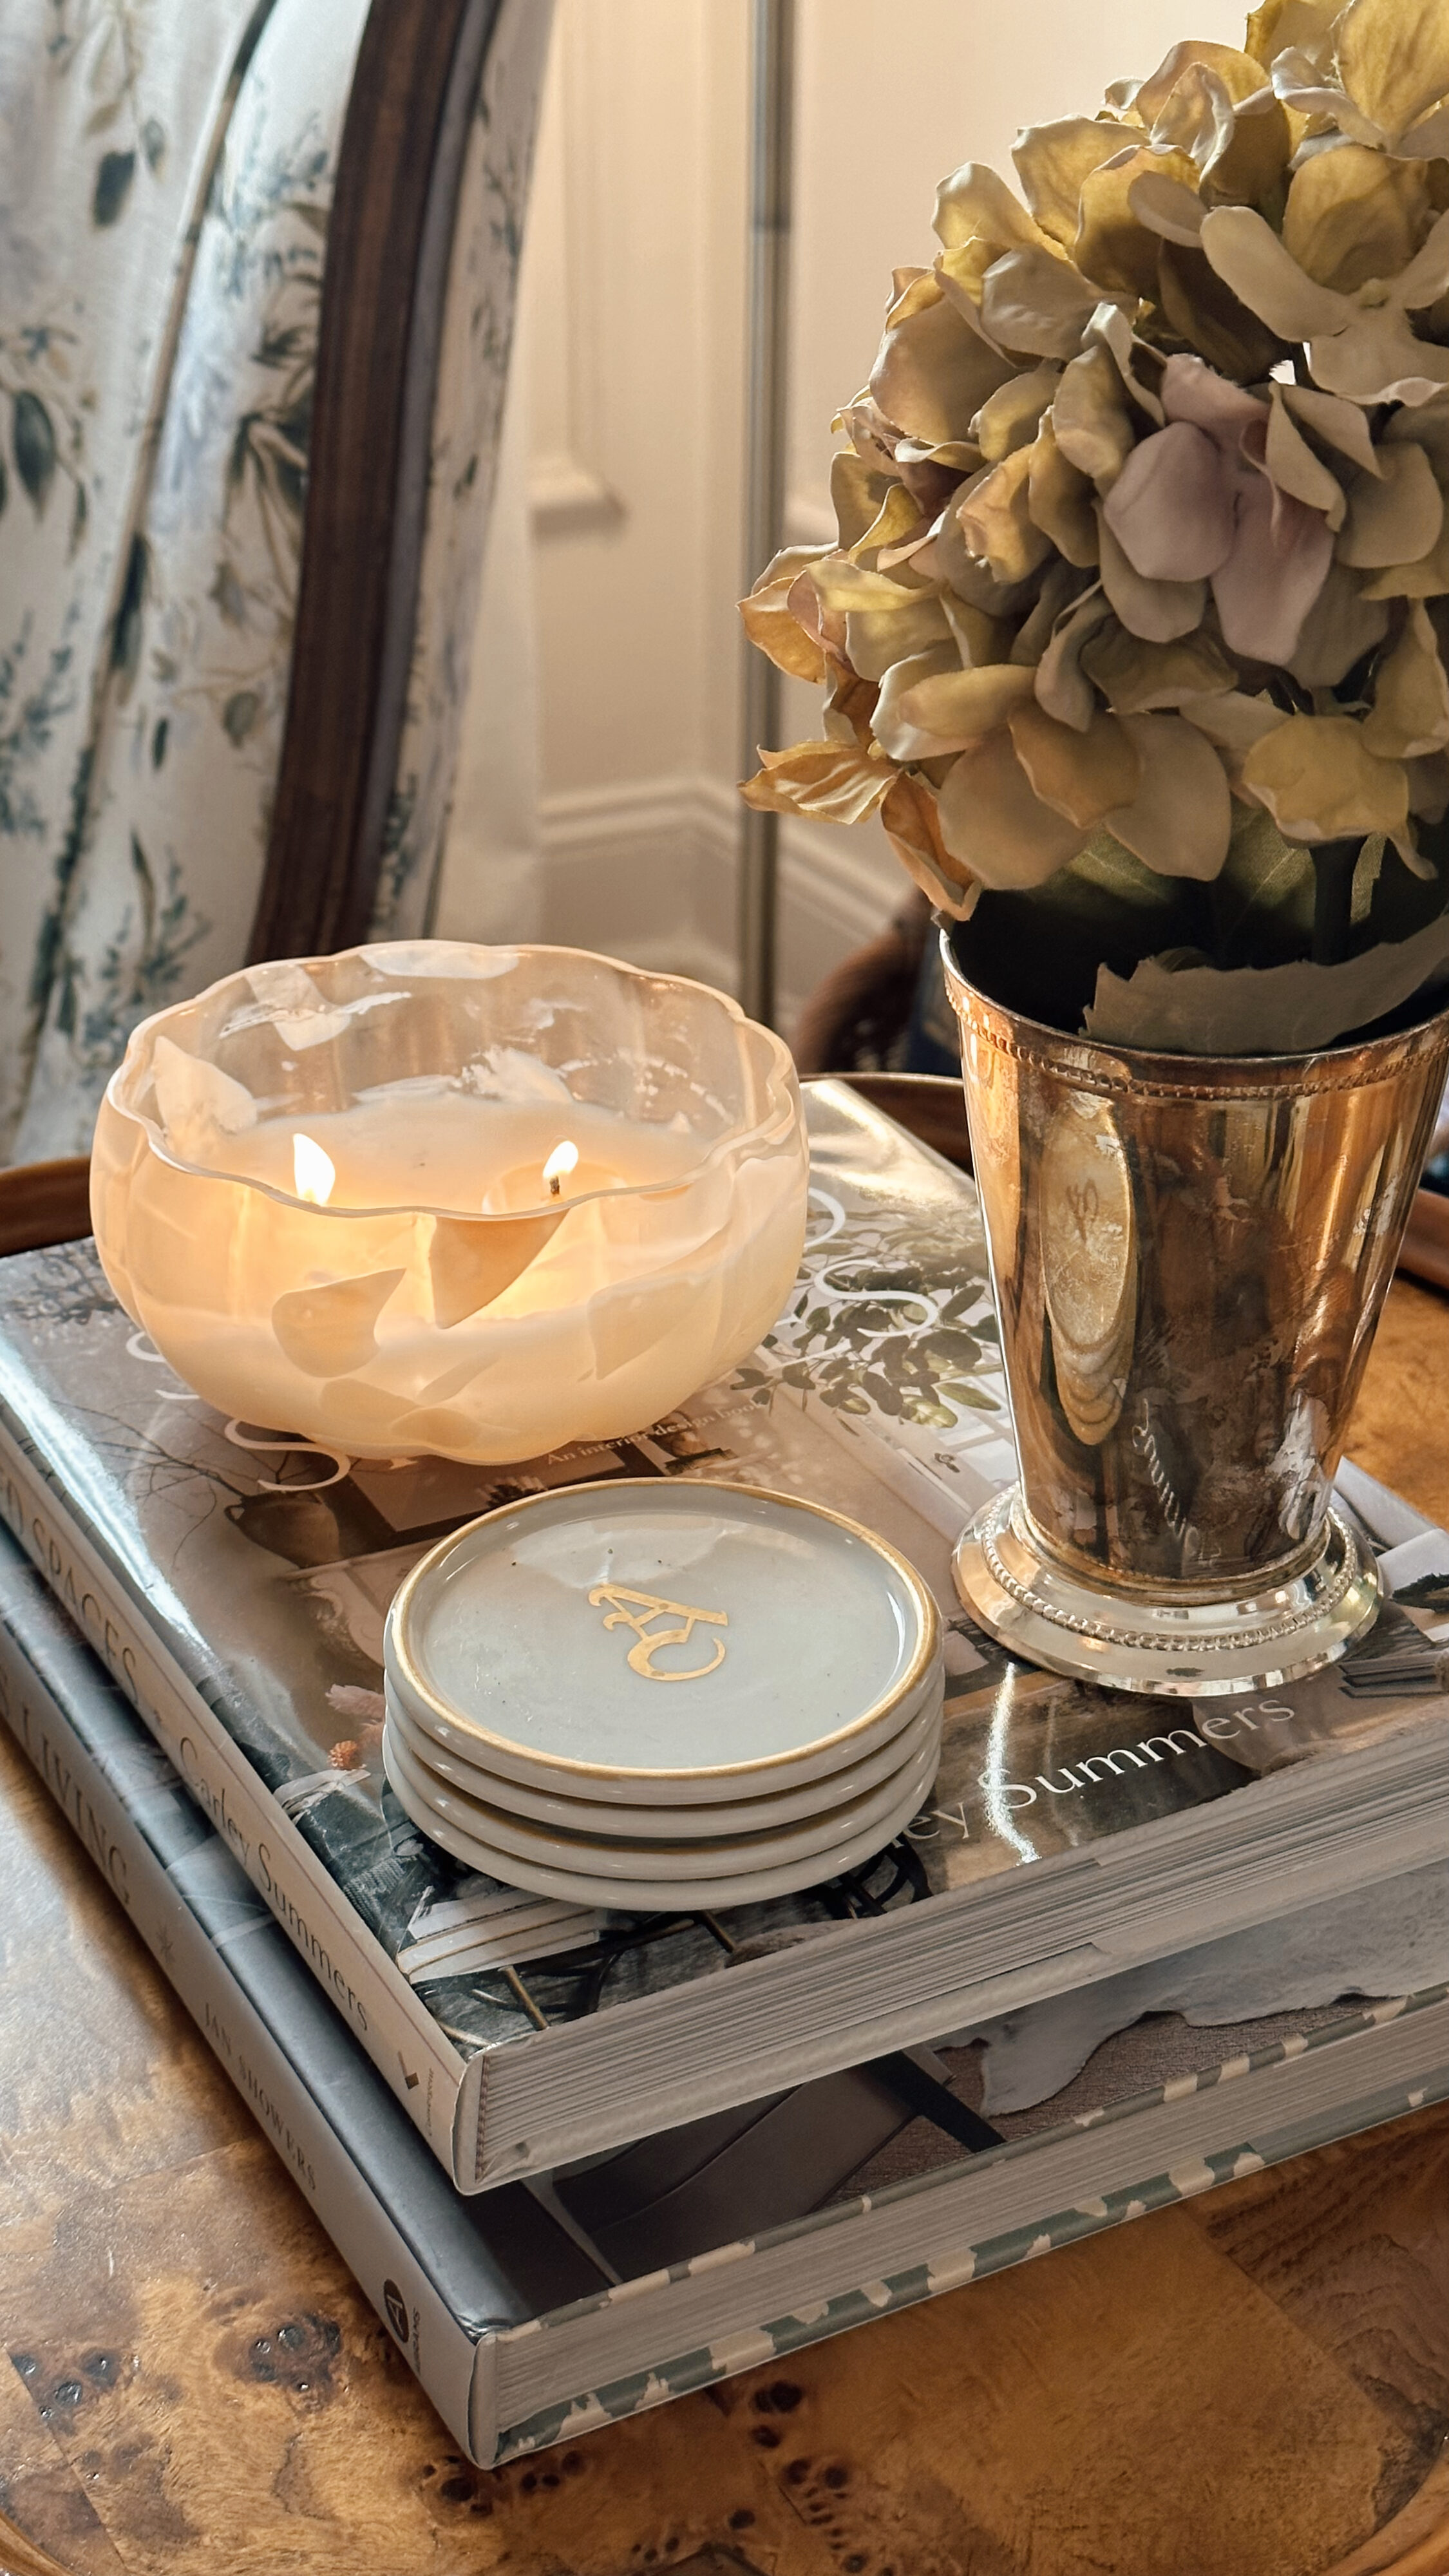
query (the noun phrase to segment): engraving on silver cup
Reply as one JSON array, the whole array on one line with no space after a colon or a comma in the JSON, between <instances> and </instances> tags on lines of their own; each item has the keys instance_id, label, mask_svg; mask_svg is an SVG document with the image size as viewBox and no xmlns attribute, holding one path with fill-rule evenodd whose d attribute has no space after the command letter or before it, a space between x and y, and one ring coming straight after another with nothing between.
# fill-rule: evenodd
<instances>
[{"instance_id":1,"label":"engraving on silver cup","mask_svg":"<svg viewBox=\"0 0 1449 2576\"><path fill-rule=\"evenodd\" d=\"M1020 1485L979 1514L957 1553L957 1580L969 1608L1006 1643L1038 1662L1113 1686L1195 1697L1273 1685L1330 1662L1375 1615L1378 1578L1330 1504L1332 1481L1421 1168L1449 1060L1449 1012L1406 1032L1295 1059L1207 1059L1141 1053L1051 1031L987 999L965 981L943 937L947 986L961 1025L966 1099L1019 1458Z\"/></svg>"}]
</instances>

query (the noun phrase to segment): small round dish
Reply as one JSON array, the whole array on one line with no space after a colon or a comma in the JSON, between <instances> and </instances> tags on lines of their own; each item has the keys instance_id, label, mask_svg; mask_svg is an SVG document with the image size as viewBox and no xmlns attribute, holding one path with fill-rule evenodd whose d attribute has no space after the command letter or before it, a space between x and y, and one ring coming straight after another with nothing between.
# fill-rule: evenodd
<instances>
[{"instance_id":1,"label":"small round dish","mask_svg":"<svg viewBox=\"0 0 1449 2576\"><path fill-rule=\"evenodd\" d=\"M405 1579L388 1614L384 1661L401 1709L444 1719L482 1768L543 1792L626 1806L737 1802L822 1781L887 1744L943 1686L939 1620L933 1598L911 1565L870 1531L820 1506L753 1487L640 1477L555 1489L497 1509L438 1544Z\"/></svg>"},{"instance_id":2,"label":"small round dish","mask_svg":"<svg viewBox=\"0 0 1449 2576\"><path fill-rule=\"evenodd\" d=\"M569 1833L631 1839L675 1840L730 1837L820 1818L895 1777L915 1754L940 1739L940 1691L926 1697L916 1714L908 1716L898 1733L862 1760L794 1789L736 1801L694 1802L667 1807L642 1803L630 1806L539 1789L489 1769L475 1758L477 1748L445 1720L421 1707L404 1708L389 1679L386 1685L387 1722L406 1748L438 1779L488 1806Z\"/></svg>"},{"instance_id":3,"label":"small round dish","mask_svg":"<svg viewBox=\"0 0 1449 2576\"><path fill-rule=\"evenodd\" d=\"M858 1835L829 1853L772 1869L747 1870L735 1878L698 1878L661 1884L657 1879L604 1881L568 1867L525 1863L472 1837L429 1810L419 1828L467 1866L546 1895L632 1912L714 1911L772 1900L819 1884L872 1858L906 1829L922 1800L913 1786L904 1792L896 1813L883 1827ZM384 1732L384 1769L395 1792L411 1816L414 1803L399 1784L396 1747Z\"/></svg>"},{"instance_id":4,"label":"small round dish","mask_svg":"<svg viewBox=\"0 0 1449 2576\"><path fill-rule=\"evenodd\" d=\"M913 1790L917 1805L930 1786L936 1765L933 1748L921 1748L887 1781L833 1813L751 1834L663 1841L597 1837L538 1825L461 1793L428 1769L389 1723L388 1735L412 1813L415 1799L468 1834L509 1855L512 1861L569 1867L599 1880L657 1878L662 1884L680 1878L729 1878L751 1868L773 1868L820 1856L879 1827L896 1812L903 1796Z\"/></svg>"}]
</instances>

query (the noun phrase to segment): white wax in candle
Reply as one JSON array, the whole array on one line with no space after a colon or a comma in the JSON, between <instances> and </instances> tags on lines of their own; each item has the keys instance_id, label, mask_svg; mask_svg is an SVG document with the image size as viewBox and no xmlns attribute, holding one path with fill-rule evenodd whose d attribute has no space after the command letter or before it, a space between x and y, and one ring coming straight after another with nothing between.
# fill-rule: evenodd
<instances>
[{"instance_id":1,"label":"white wax in candle","mask_svg":"<svg viewBox=\"0 0 1449 2576\"><path fill-rule=\"evenodd\" d=\"M583 1102L515 1102L477 1097L451 1085L421 1086L408 1082L365 1096L344 1110L275 1117L226 1141L226 1169L294 1194L293 1137L302 1132L323 1150L336 1168L336 1181L328 1203L334 1210L416 1206L467 1215L510 1212L574 1201L592 1190L678 1181L703 1158L701 1140L679 1124L646 1124ZM565 1138L579 1147L579 1166L562 1179L559 1201L552 1200L542 1166Z\"/></svg>"}]
</instances>

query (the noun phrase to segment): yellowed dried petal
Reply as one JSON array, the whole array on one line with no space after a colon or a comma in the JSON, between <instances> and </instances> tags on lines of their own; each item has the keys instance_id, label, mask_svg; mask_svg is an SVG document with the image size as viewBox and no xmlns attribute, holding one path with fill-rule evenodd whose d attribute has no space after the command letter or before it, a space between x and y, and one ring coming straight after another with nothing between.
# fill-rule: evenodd
<instances>
[{"instance_id":1,"label":"yellowed dried petal","mask_svg":"<svg viewBox=\"0 0 1449 2576\"><path fill-rule=\"evenodd\" d=\"M846 612L846 654L852 667L861 679L880 681L895 662L950 640L950 627L936 593L903 594L905 604L897 608Z\"/></svg>"},{"instance_id":2,"label":"yellowed dried petal","mask_svg":"<svg viewBox=\"0 0 1449 2576\"><path fill-rule=\"evenodd\" d=\"M1413 562L1391 567L1369 576L1363 584L1362 597L1367 602L1388 601L1398 598L1421 600L1449 594L1449 513L1436 542L1426 555Z\"/></svg>"},{"instance_id":3,"label":"yellowed dried petal","mask_svg":"<svg viewBox=\"0 0 1449 2576\"><path fill-rule=\"evenodd\" d=\"M918 682L950 673L959 676L963 667L953 640L891 665L879 687L869 721L869 732L891 760L904 763L931 759L958 748L975 734L945 739L918 724L903 712L903 702Z\"/></svg>"},{"instance_id":4,"label":"yellowed dried petal","mask_svg":"<svg viewBox=\"0 0 1449 2576\"><path fill-rule=\"evenodd\" d=\"M929 532L918 503L901 483L892 483L887 489L876 517L849 551L857 560L870 553L883 554L892 548L902 549L913 535L923 544Z\"/></svg>"},{"instance_id":5,"label":"yellowed dried petal","mask_svg":"<svg viewBox=\"0 0 1449 2576\"><path fill-rule=\"evenodd\" d=\"M1067 360L1077 354L1098 298L1067 259L1039 247L1022 246L996 257L984 270L977 288L982 326L996 344L1015 352Z\"/></svg>"},{"instance_id":6,"label":"yellowed dried petal","mask_svg":"<svg viewBox=\"0 0 1449 2576\"><path fill-rule=\"evenodd\" d=\"M1137 441L1121 377L1106 348L1094 344L1065 368L1052 405L1051 421L1056 442L1063 455L1105 493L1117 477Z\"/></svg>"},{"instance_id":7,"label":"yellowed dried petal","mask_svg":"<svg viewBox=\"0 0 1449 2576\"><path fill-rule=\"evenodd\" d=\"M1247 54L1266 71L1278 54L1290 45L1305 47L1326 36L1340 5L1340 0L1262 0L1262 4L1249 14L1244 43Z\"/></svg>"},{"instance_id":8,"label":"yellowed dried petal","mask_svg":"<svg viewBox=\"0 0 1449 2576\"><path fill-rule=\"evenodd\" d=\"M1013 148L1012 156L1030 211L1044 232L1069 250L1078 236L1080 190L1086 177L1114 154L1140 141L1136 129L1104 118L1066 117L1024 129Z\"/></svg>"},{"instance_id":9,"label":"yellowed dried petal","mask_svg":"<svg viewBox=\"0 0 1449 2576\"><path fill-rule=\"evenodd\" d=\"M892 479L852 450L842 450L832 458L830 476L831 499L836 512L840 547L848 551L874 522L888 491L893 488Z\"/></svg>"},{"instance_id":10,"label":"yellowed dried petal","mask_svg":"<svg viewBox=\"0 0 1449 2576\"><path fill-rule=\"evenodd\" d=\"M1295 385L1277 387L1275 397L1291 411L1297 421L1364 470L1376 476L1382 471L1363 408L1343 397L1314 388Z\"/></svg>"},{"instance_id":11,"label":"yellowed dried petal","mask_svg":"<svg viewBox=\"0 0 1449 2576\"><path fill-rule=\"evenodd\" d=\"M1380 447L1380 476L1359 473L1349 485L1347 518L1337 543L1337 554L1344 563L1359 568L1379 568L1417 562L1436 545L1444 519L1443 499L1428 456L1420 446L1408 442Z\"/></svg>"},{"instance_id":12,"label":"yellowed dried petal","mask_svg":"<svg viewBox=\"0 0 1449 2576\"><path fill-rule=\"evenodd\" d=\"M985 164L968 162L949 175L937 188L933 228L945 248L950 250L981 234L997 241L1003 250L1015 242L1030 242L1042 239L1039 227L997 172Z\"/></svg>"},{"instance_id":13,"label":"yellowed dried petal","mask_svg":"<svg viewBox=\"0 0 1449 2576\"><path fill-rule=\"evenodd\" d=\"M1207 210L1195 188L1155 170L1142 171L1129 188L1129 206L1136 219L1163 238L1189 248L1198 248L1202 224Z\"/></svg>"},{"instance_id":14,"label":"yellowed dried petal","mask_svg":"<svg viewBox=\"0 0 1449 2576\"><path fill-rule=\"evenodd\" d=\"M1337 28L1338 73L1353 103L1391 138L1398 138L1449 93L1449 16L1440 0L1352 0Z\"/></svg>"},{"instance_id":15,"label":"yellowed dried petal","mask_svg":"<svg viewBox=\"0 0 1449 2576\"><path fill-rule=\"evenodd\" d=\"M1188 71L1200 67L1217 75L1234 104L1259 92L1264 86L1262 66L1248 52L1208 39L1189 40L1174 44L1155 72L1138 89L1134 103L1137 113L1149 126L1159 116Z\"/></svg>"},{"instance_id":16,"label":"yellowed dried petal","mask_svg":"<svg viewBox=\"0 0 1449 2576\"><path fill-rule=\"evenodd\" d=\"M1172 329L1214 369L1237 383L1255 383L1264 379L1281 356L1285 345L1232 291L1214 271L1203 252L1164 238L1158 252L1158 302Z\"/></svg>"},{"instance_id":17,"label":"yellowed dried petal","mask_svg":"<svg viewBox=\"0 0 1449 2576\"><path fill-rule=\"evenodd\" d=\"M1372 600L1362 577L1342 562L1334 561L1315 601L1307 612L1287 669L1308 688L1335 687L1363 656L1383 639L1389 625L1388 609Z\"/></svg>"},{"instance_id":18,"label":"yellowed dried petal","mask_svg":"<svg viewBox=\"0 0 1449 2576\"><path fill-rule=\"evenodd\" d=\"M942 670L929 674L912 665L913 676L886 709L886 731L882 731L878 709L876 734L893 759L922 760L972 746L1006 722L1012 710L1032 696L1034 673L1030 670L1006 662L967 669ZM890 685L889 675L881 696L883 708ZM910 738L911 748L896 748Z\"/></svg>"},{"instance_id":19,"label":"yellowed dried petal","mask_svg":"<svg viewBox=\"0 0 1449 2576\"><path fill-rule=\"evenodd\" d=\"M739 788L745 802L758 809L800 813L843 823L854 823L875 811L888 791L895 773L884 757L873 758L857 746L832 740L804 742L781 751L761 751L762 770Z\"/></svg>"},{"instance_id":20,"label":"yellowed dried petal","mask_svg":"<svg viewBox=\"0 0 1449 2576\"><path fill-rule=\"evenodd\" d=\"M1043 420L1032 448L1028 479L1028 508L1033 521L1050 539L1067 563L1082 569L1097 563L1098 544L1092 482L1062 454L1049 416Z\"/></svg>"},{"instance_id":21,"label":"yellowed dried petal","mask_svg":"<svg viewBox=\"0 0 1449 2576\"><path fill-rule=\"evenodd\" d=\"M1402 633L1379 668L1375 682L1374 703L1361 728L1368 749L1383 759L1419 758L1441 750L1449 741L1449 684L1439 652L1436 635L1426 610L1417 601L1411 608Z\"/></svg>"},{"instance_id":22,"label":"yellowed dried petal","mask_svg":"<svg viewBox=\"0 0 1449 2576\"><path fill-rule=\"evenodd\" d=\"M1036 669L1035 696L1048 713L1079 731L1085 731L1097 710L1096 696L1082 666L1085 646L1110 613L1109 604L1099 588L1089 592L1062 618Z\"/></svg>"},{"instance_id":23,"label":"yellowed dried petal","mask_svg":"<svg viewBox=\"0 0 1449 2576\"><path fill-rule=\"evenodd\" d=\"M1284 721L1282 710L1268 698L1230 690L1180 702L1178 712L1224 751L1245 754L1261 738Z\"/></svg>"},{"instance_id":24,"label":"yellowed dried petal","mask_svg":"<svg viewBox=\"0 0 1449 2576\"><path fill-rule=\"evenodd\" d=\"M1237 674L1212 638L1203 630L1163 643L1151 643L1133 634L1114 619L1096 631L1081 652L1082 667L1116 714L1125 715L1175 709L1186 699L1232 690Z\"/></svg>"},{"instance_id":25,"label":"yellowed dried petal","mask_svg":"<svg viewBox=\"0 0 1449 2576\"><path fill-rule=\"evenodd\" d=\"M1245 203L1274 214L1281 202L1283 182L1299 136L1295 121L1277 100L1260 98L1259 105L1234 115L1228 135L1203 163L1203 189L1215 203Z\"/></svg>"},{"instance_id":26,"label":"yellowed dried petal","mask_svg":"<svg viewBox=\"0 0 1449 2576\"><path fill-rule=\"evenodd\" d=\"M870 382L870 391L881 412L900 431L928 445L968 437L970 423L983 401L1013 370L963 318L932 279L933 299L885 333Z\"/></svg>"},{"instance_id":27,"label":"yellowed dried petal","mask_svg":"<svg viewBox=\"0 0 1449 2576\"><path fill-rule=\"evenodd\" d=\"M1045 364L1013 376L986 400L972 425L971 435L985 461L996 464L1021 447L1032 445L1042 414L1050 404L1060 380L1060 368Z\"/></svg>"},{"instance_id":28,"label":"yellowed dried petal","mask_svg":"<svg viewBox=\"0 0 1449 2576\"><path fill-rule=\"evenodd\" d=\"M801 572L821 558L826 549L801 546L783 549L761 575L747 598L739 604L742 620L749 638L784 672L816 683L824 679L826 671L824 655L817 640L799 622L788 606L789 594Z\"/></svg>"},{"instance_id":29,"label":"yellowed dried petal","mask_svg":"<svg viewBox=\"0 0 1449 2576\"><path fill-rule=\"evenodd\" d=\"M1295 344L1319 335L1330 336L1342 330L1353 312L1340 296L1307 278L1270 224L1252 208L1222 205L1209 213L1202 228L1202 248L1215 272L1241 301L1285 341Z\"/></svg>"},{"instance_id":30,"label":"yellowed dried petal","mask_svg":"<svg viewBox=\"0 0 1449 2576\"><path fill-rule=\"evenodd\" d=\"M957 521L971 553L987 562L994 580L1004 583L1020 582L1045 561L1052 550L1051 540L1031 519L1029 507L1030 448L1023 448L1008 456L971 490L955 512Z\"/></svg>"},{"instance_id":31,"label":"yellowed dried petal","mask_svg":"<svg viewBox=\"0 0 1449 2576\"><path fill-rule=\"evenodd\" d=\"M1158 237L1139 220L1130 203L1132 185L1141 175L1161 175L1195 188L1198 174L1190 155L1176 148L1159 152L1145 146L1089 173L1082 184L1079 228L1072 255L1083 275L1107 289L1152 299L1156 287Z\"/></svg>"},{"instance_id":32,"label":"yellowed dried petal","mask_svg":"<svg viewBox=\"0 0 1449 2576\"><path fill-rule=\"evenodd\" d=\"M946 850L941 837L934 792L927 785L908 775L897 776L880 809L882 823L902 864L931 902L958 919L968 918L980 893L980 885Z\"/></svg>"},{"instance_id":33,"label":"yellowed dried petal","mask_svg":"<svg viewBox=\"0 0 1449 2576\"><path fill-rule=\"evenodd\" d=\"M1009 732L1003 727L970 752L961 753L936 793L939 825L946 852L988 887L1000 890L1020 889L1043 883L1074 857L1085 841L1085 833L1037 797L1018 761Z\"/></svg>"},{"instance_id":34,"label":"yellowed dried petal","mask_svg":"<svg viewBox=\"0 0 1449 2576\"><path fill-rule=\"evenodd\" d=\"M1133 634L1152 642L1164 643L1194 631L1200 625L1206 608L1208 592L1206 580L1180 582L1152 579L1139 573L1130 561L1099 507L1097 511L1101 578L1108 599L1119 620Z\"/></svg>"},{"instance_id":35,"label":"yellowed dried petal","mask_svg":"<svg viewBox=\"0 0 1449 2576\"><path fill-rule=\"evenodd\" d=\"M1347 505L1343 486L1314 453L1283 402L1283 388L1276 384L1272 387L1272 399L1266 438L1266 466L1276 487L1323 513L1328 527L1336 532L1344 523Z\"/></svg>"},{"instance_id":36,"label":"yellowed dried petal","mask_svg":"<svg viewBox=\"0 0 1449 2576\"><path fill-rule=\"evenodd\" d=\"M1415 254L1431 213L1422 165L1389 158L1360 144L1349 142L1332 151L1316 154L1298 168L1289 187L1281 238L1305 272L1323 286L1350 295L1372 278L1387 280L1397 277Z\"/></svg>"},{"instance_id":37,"label":"yellowed dried petal","mask_svg":"<svg viewBox=\"0 0 1449 2576\"><path fill-rule=\"evenodd\" d=\"M1127 732L1114 716L1099 712L1084 732L1053 718L1032 696L1023 701L1010 715L1009 728L1016 753L1036 795L1072 822L1089 829L1114 809L1134 802L1142 783L1141 757Z\"/></svg>"},{"instance_id":38,"label":"yellowed dried petal","mask_svg":"<svg viewBox=\"0 0 1449 2576\"><path fill-rule=\"evenodd\" d=\"M1175 714L1137 714L1120 720L1141 762L1141 783L1135 799L1105 816L1107 829L1129 850L1158 874L1206 881L1219 875L1228 851L1232 825L1231 793L1222 763L1204 734Z\"/></svg>"},{"instance_id":39,"label":"yellowed dried petal","mask_svg":"<svg viewBox=\"0 0 1449 2576\"><path fill-rule=\"evenodd\" d=\"M820 554L804 568L823 608L831 612L868 611L886 614L900 611L929 593L925 585L909 576L897 579L856 563L848 554L832 548Z\"/></svg>"},{"instance_id":40,"label":"yellowed dried petal","mask_svg":"<svg viewBox=\"0 0 1449 2576\"><path fill-rule=\"evenodd\" d=\"M1401 763L1376 758L1365 741L1363 727L1349 717L1290 716L1253 746L1242 765L1244 791L1269 811L1286 838L1310 843L1379 830L1391 837L1407 829L1407 780Z\"/></svg>"}]
</instances>

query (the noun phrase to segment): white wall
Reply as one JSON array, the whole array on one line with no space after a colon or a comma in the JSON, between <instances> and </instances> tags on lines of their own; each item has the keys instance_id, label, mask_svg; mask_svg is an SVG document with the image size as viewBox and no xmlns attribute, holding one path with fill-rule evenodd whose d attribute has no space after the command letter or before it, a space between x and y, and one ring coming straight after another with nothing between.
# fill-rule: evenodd
<instances>
[{"instance_id":1,"label":"white wall","mask_svg":"<svg viewBox=\"0 0 1449 2576\"><path fill-rule=\"evenodd\" d=\"M541 866L524 928L730 981L733 943L739 644L733 603L739 586L750 8L747 0L562 0L537 168L524 287L538 647ZM867 376L893 266L930 259L935 181L965 158L988 159L1010 176L1009 147L1018 123L1094 109L1109 78L1148 71L1184 31L1237 42L1243 14L1224 0L1114 0L1106 9L1053 0L800 0L789 533L828 536L829 419ZM904 884L878 829L787 831L782 912L783 1013L788 1014L822 971L887 916ZM463 776L446 896L450 925L482 905L488 829L478 827L478 764ZM816 730L814 693L789 688L791 730ZM478 659L480 693L499 654L493 635Z\"/></svg>"}]
</instances>

